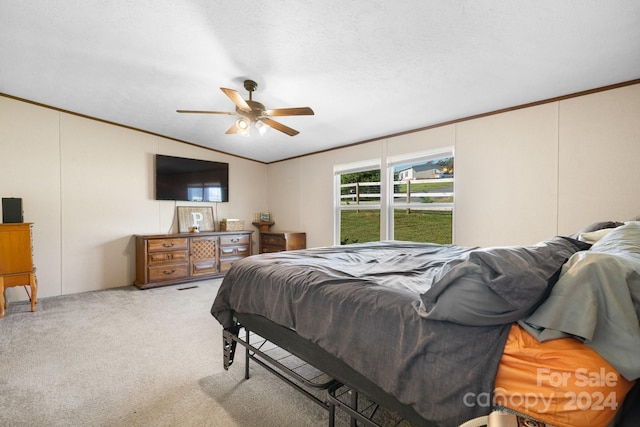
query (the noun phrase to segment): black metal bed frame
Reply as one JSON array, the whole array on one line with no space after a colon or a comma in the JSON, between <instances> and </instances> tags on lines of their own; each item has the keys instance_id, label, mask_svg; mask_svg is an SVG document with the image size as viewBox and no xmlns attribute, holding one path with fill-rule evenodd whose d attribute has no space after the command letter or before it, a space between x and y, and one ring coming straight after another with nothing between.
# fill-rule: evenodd
<instances>
[{"instance_id":1,"label":"black metal bed frame","mask_svg":"<svg viewBox=\"0 0 640 427\"><path fill-rule=\"evenodd\" d=\"M435 427L435 424L423 418L409 406L403 404L365 377L355 371L338 358L318 346L296 334L293 330L281 326L261 316L233 313L237 323L235 327L223 330L224 369L228 370L233 363L237 342L245 347L245 378L249 380L249 360L254 361L296 389L329 412L329 427L334 427L337 408L349 415L351 426L381 427L372 419L379 406L393 412L412 426L421 427ZM615 427L627 427L636 426L640 415L639 405L640 399L640 382L637 382L625 400L615 422ZM312 371L322 374L322 380L320 375L305 376L283 363L281 358L272 356L267 343L272 343L273 347L283 351L301 360L310 366ZM241 329L245 329L245 339L240 337ZM251 341L252 335L256 337L253 345ZM367 398L361 399L362 394Z\"/></svg>"},{"instance_id":2,"label":"black metal bed frame","mask_svg":"<svg viewBox=\"0 0 640 427\"><path fill-rule=\"evenodd\" d=\"M381 427L372 419L380 407L397 414L399 420L406 420L410 425L420 427L435 427L435 425L421 417L413 408L402 403L384 391L377 385L322 348L296 334L293 330L281 326L261 316L234 313L236 326L223 330L224 369L227 370L233 364L237 343L245 347L245 379L249 379L249 361L253 360L320 406L329 412L329 427L334 427L336 408L346 413L350 419L351 426ZM285 359L290 355L305 363L308 375L299 374L299 365L292 366ZM244 338L241 337L241 330L245 331ZM276 355L279 350L285 354ZM364 400L365 405L359 404Z\"/></svg>"}]
</instances>

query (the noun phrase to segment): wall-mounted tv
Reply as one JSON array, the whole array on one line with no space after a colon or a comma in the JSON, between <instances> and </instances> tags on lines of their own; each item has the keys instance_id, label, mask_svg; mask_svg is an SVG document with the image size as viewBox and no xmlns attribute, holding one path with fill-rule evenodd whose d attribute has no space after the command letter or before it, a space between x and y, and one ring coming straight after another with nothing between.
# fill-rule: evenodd
<instances>
[{"instance_id":1,"label":"wall-mounted tv","mask_svg":"<svg viewBox=\"0 0 640 427\"><path fill-rule=\"evenodd\" d=\"M228 163L217 162L168 156L157 154L155 158L155 200L195 201L200 202L228 202Z\"/></svg>"}]
</instances>

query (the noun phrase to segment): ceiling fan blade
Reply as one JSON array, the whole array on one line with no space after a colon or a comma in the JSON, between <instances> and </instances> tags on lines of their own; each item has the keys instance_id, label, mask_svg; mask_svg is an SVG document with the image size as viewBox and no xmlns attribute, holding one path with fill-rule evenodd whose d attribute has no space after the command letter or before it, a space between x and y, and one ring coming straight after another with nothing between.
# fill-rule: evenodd
<instances>
[{"instance_id":1,"label":"ceiling fan blade","mask_svg":"<svg viewBox=\"0 0 640 427\"><path fill-rule=\"evenodd\" d=\"M284 125L284 124L278 122L270 119L268 118L262 118L261 121L273 128L286 134L290 136L294 136L298 134L300 132L296 130Z\"/></svg>"},{"instance_id":2,"label":"ceiling fan blade","mask_svg":"<svg viewBox=\"0 0 640 427\"><path fill-rule=\"evenodd\" d=\"M227 134L236 134L238 133L238 129L236 123L235 123L224 133Z\"/></svg>"},{"instance_id":3,"label":"ceiling fan blade","mask_svg":"<svg viewBox=\"0 0 640 427\"><path fill-rule=\"evenodd\" d=\"M232 101L238 108L242 110L247 112L251 111L251 107L248 104L236 90L225 88L220 88Z\"/></svg>"},{"instance_id":4,"label":"ceiling fan blade","mask_svg":"<svg viewBox=\"0 0 640 427\"><path fill-rule=\"evenodd\" d=\"M179 113L186 113L207 114L219 114L230 115L234 115L237 113L233 112L227 112L213 111L193 110L175 110Z\"/></svg>"},{"instance_id":5,"label":"ceiling fan blade","mask_svg":"<svg viewBox=\"0 0 640 427\"><path fill-rule=\"evenodd\" d=\"M266 110L265 113L270 116L285 116L308 115L314 115L314 111L308 107L296 107L294 108L282 108L278 109Z\"/></svg>"}]
</instances>

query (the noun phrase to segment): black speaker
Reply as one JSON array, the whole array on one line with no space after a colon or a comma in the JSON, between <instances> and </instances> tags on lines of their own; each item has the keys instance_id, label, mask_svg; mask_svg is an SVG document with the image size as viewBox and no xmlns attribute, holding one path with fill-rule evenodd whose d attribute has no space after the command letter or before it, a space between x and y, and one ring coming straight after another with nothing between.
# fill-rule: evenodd
<instances>
[{"instance_id":1,"label":"black speaker","mask_svg":"<svg viewBox=\"0 0 640 427\"><path fill-rule=\"evenodd\" d=\"M22 198L2 198L3 223L23 223Z\"/></svg>"}]
</instances>

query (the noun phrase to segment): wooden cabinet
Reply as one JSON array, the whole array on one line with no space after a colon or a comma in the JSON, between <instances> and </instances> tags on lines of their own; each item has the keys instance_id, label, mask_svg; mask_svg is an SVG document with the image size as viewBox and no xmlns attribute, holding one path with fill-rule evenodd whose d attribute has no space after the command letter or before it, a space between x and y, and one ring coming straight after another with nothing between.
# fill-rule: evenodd
<instances>
[{"instance_id":1,"label":"wooden cabinet","mask_svg":"<svg viewBox=\"0 0 640 427\"><path fill-rule=\"evenodd\" d=\"M136 279L134 284L142 289L199 280L221 276L230 268L234 261L251 255L251 239L252 231L232 231L228 232L209 232L154 235L136 235Z\"/></svg>"},{"instance_id":2,"label":"wooden cabinet","mask_svg":"<svg viewBox=\"0 0 640 427\"><path fill-rule=\"evenodd\" d=\"M262 232L260 235L260 249L261 253L266 253L277 252L300 249L306 249L306 233L302 232Z\"/></svg>"},{"instance_id":3,"label":"wooden cabinet","mask_svg":"<svg viewBox=\"0 0 640 427\"><path fill-rule=\"evenodd\" d=\"M219 273L219 262L218 246L219 236L198 236L189 239L189 248L190 276L196 278L201 278L204 276L210 276Z\"/></svg>"},{"instance_id":4,"label":"wooden cabinet","mask_svg":"<svg viewBox=\"0 0 640 427\"><path fill-rule=\"evenodd\" d=\"M37 283L32 257L32 246L31 223L10 223L6 224L0 224L0 317L4 317L5 306L9 306L5 299L5 290L10 287L17 286L30 286L31 290L31 311L36 311Z\"/></svg>"}]
</instances>

